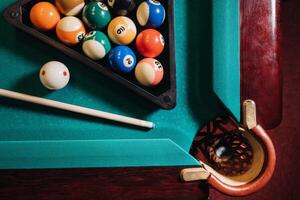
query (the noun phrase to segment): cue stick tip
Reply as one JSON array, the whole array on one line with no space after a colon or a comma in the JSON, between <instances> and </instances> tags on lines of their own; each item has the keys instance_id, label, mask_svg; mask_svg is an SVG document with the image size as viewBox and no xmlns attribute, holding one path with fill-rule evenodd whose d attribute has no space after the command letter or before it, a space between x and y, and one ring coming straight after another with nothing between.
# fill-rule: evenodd
<instances>
[{"instance_id":1,"label":"cue stick tip","mask_svg":"<svg viewBox=\"0 0 300 200\"><path fill-rule=\"evenodd\" d=\"M154 129L156 127L155 123L151 122L151 126L152 124L151 129Z\"/></svg>"}]
</instances>

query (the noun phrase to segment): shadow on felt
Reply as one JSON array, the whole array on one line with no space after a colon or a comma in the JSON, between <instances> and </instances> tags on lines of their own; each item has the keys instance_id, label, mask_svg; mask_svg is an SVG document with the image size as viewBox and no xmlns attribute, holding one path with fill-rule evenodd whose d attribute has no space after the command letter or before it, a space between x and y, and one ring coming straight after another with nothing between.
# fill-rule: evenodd
<instances>
[{"instance_id":1,"label":"shadow on felt","mask_svg":"<svg viewBox=\"0 0 300 200\"><path fill-rule=\"evenodd\" d=\"M191 107L192 113L196 120L199 121L199 125L203 125L217 116L223 108L220 104L218 98L213 90L213 45L212 14L212 1L203 1L199 2L195 0L192 0L187 6L186 12L189 13L187 20L188 36L188 41L189 59L187 59L188 73L187 79L189 91L188 96L189 103Z\"/></svg>"}]
</instances>

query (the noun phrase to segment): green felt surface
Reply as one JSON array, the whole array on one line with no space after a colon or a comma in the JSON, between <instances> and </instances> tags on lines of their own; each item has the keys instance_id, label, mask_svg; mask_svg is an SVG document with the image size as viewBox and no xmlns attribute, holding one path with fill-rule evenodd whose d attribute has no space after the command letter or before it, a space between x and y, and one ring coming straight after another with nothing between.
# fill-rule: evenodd
<instances>
[{"instance_id":1,"label":"green felt surface","mask_svg":"<svg viewBox=\"0 0 300 200\"><path fill-rule=\"evenodd\" d=\"M226 52L223 45L213 47L213 38L228 33L227 28L234 32L238 35L238 15L238 2L234 0L223 0L216 4L220 0L208 1L201 1L191 0L188 4L183 0L175 0L177 84L177 107L172 110L162 110L118 84L85 66L70 59L54 49L19 31L7 23L0 17L0 75L0 87L16 91L65 102L152 121L156 123L156 128L148 131L105 121L73 114L16 101L0 98L0 168L86 167L117 166L141 166L194 165L198 163L187 153L194 137L201 125L223 112L223 108L218 102L218 98L213 91L214 63L213 51L218 51L218 55L223 53L227 57L222 67L232 69L230 76L239 77L238 63L234 61L239 58L237 53ZM71 75L70 84L65 89L54 92L50 92L41 86L38 75L40 67L46 62L52 60L63 61L69 68ZM229 20L213 35L212 11L224 12L221 21ZM0 11L14 2L13 0L3 0L0 4ZM237 99L240 95L235 91L227 90L225 95ZM239 43L238 38L221 36L227 39L226 44ZM236 114L240 105L235 102L227 106ZM220 88L229 83L221 82ZM212 4L220 8L212 9Z\"/></svg>"},{"instance_id":2,"label":"green felt surface","mask_svg":"<svg viewBox=\"0 0 300 200\"><path fill-rule=\"evenodd\" d=\"M240 120L240 73L235 73L240 71L240 42L227 42L230 41L239 41L240 36L239 31L239 12L231 12L234 10L239 10L239 1L213 1L213 43L213 61L214 65L213 70L213 87L215 92L222 102L235 117L239 122ZM226 18L228 20L223 20Z\"/></svg>"},{"instance_id":3,"label":"green felt surface","mask_svg":"<svg viewBox=\"0 0 300 200\"><path fill-rule=\"evenodd\" d=\"M46 168L53 167L57 168L88 167L125 167L144 166L146 162L148 166L158 166L197 165L198 163L195 159L188 155L189 154L172 141L167 139L157 140L148 140L111 140L105 141L101 140L77 141L54 141L32 142L28 141L23 143L13 141L9 142L0 142L1 149L6 149L7 153L1 155L0 169L19 168L20 165L23 168ZM46 146L48 150L44 150Z\"/></svg>"}]
</instances>

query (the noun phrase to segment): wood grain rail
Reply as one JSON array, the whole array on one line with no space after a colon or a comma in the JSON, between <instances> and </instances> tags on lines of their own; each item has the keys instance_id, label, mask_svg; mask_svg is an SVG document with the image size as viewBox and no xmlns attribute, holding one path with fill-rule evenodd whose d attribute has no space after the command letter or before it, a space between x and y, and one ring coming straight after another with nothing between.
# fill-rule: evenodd
<instances>
[{"instance_id":1,"label":"wood grain rail","mask_svg":"<svg viewBox=\"0 0 300 200\"><path fill-rule=\"evenodd\" d=\"M172 199L176 200L180 199L189 200L207 199L208 193L208 187L197 182L193 183L185 183L181 182L179 177L180 171L183 167L150 167L148 168L113 168L91 169L67 169L21 170L4 170L0 171L0 199L37 199L41 200L46 199L68 199L72 200L81 199L145 199Z\"/></svg>"}]
</instances>

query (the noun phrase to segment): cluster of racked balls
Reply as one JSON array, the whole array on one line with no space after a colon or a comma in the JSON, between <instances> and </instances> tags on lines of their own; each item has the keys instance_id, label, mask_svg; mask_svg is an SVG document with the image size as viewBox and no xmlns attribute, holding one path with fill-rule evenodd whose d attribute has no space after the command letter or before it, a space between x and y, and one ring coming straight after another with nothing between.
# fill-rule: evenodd
<instances>
[{"instance_id":1,"label":"cluster of racked balls","mask_svg":"<svg viewBox=\"0 0 300 200\"><path fill-rule=\"evenodd\" d=\"M163 52L165 43L164 38L160 32L154 29L163 24L165 17L165 10L159 1L153 0L146 0L139 4L136 13L136 18L140 26L147 28L137 35L137 29L135 24L130 18L125 16L135 8L135 4L134 0L114 0L100 1L92 0L86 4L84 0L55 0L55 5L48 2L40 2L34 5L30 12L30 19L33 25L41 31L48 31L56 29L56 34L59 40L65 44L70 46L82 44L82 49L85 55L94 60L98 60L107 58L112 69L120 73L125 74L129 73L135 70L135 76L138 82L145 86L154 86L159 84L162 80L164 75L164 71L161 63L155 58ZM132 43L136 39L136 50L145 58L138 62L134 52L130 47L126 46ZM111 11L116 17L112 19ZM115 44L113 49L110 42ZM104 33L107 27L107 35ZM82 21L78 18L82 16Z\"/></svg>"}]
</instances>

